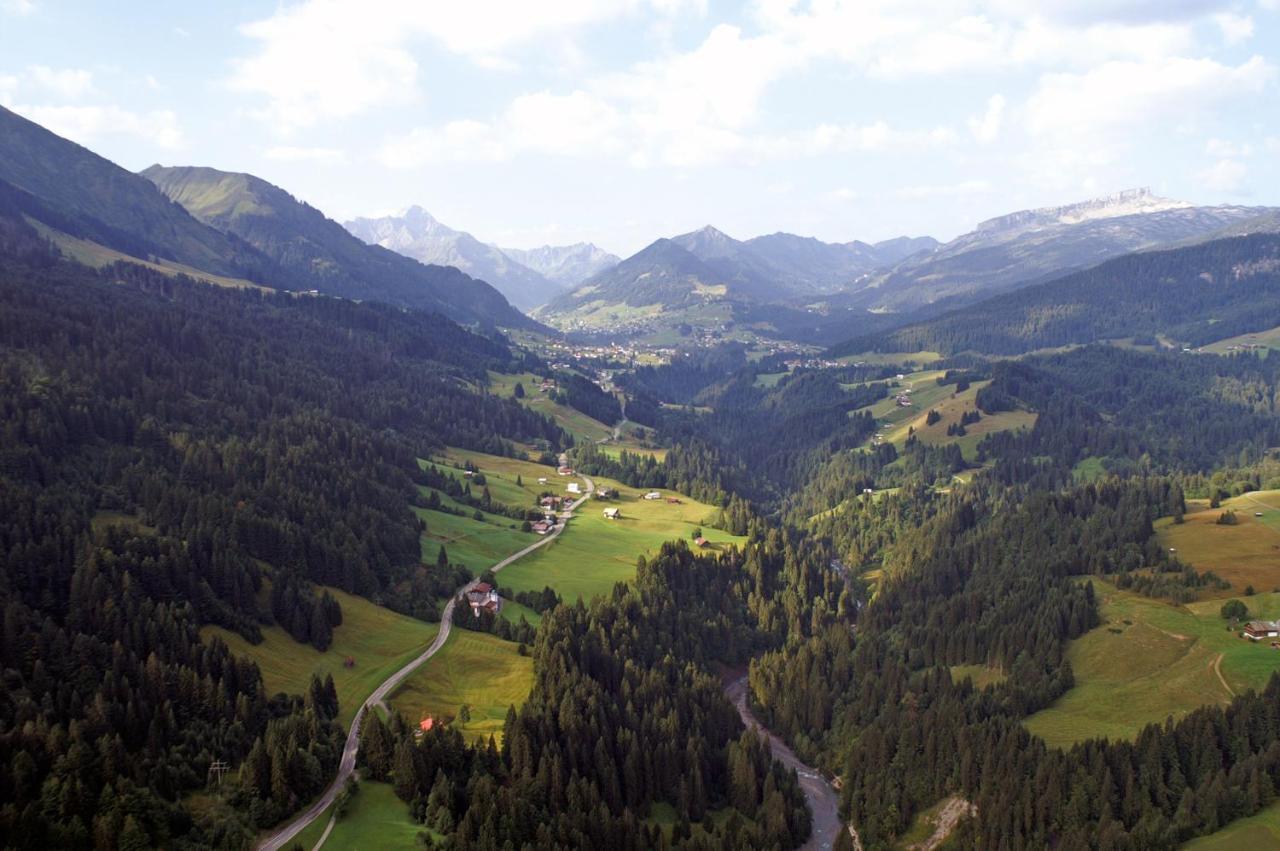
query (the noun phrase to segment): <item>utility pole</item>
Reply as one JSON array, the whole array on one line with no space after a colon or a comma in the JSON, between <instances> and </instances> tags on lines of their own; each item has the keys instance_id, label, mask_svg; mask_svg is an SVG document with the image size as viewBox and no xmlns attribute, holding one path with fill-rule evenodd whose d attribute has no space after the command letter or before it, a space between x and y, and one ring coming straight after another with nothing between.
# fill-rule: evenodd
<instances>
[{"instance_id":1,"label":"utility pole","mask_svg":"<svg viewBox=\"0 0 1280 851\"><path fill-rule=\"evenodd\" d=\"M208 772L210 776L215 775L217 776L218 785L220 786L224 775L230 770L230 764L223 760L219 759L213 761L210 765Z\"/></svg>"}]
</instances>

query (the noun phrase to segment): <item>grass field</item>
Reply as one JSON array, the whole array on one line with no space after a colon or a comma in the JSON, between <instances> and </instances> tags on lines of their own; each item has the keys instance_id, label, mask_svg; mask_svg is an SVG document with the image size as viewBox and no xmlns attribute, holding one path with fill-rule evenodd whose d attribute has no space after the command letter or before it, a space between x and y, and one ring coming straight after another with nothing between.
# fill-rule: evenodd
<instances>
[{"instance_id":1,"label":"grass field","mask_svg":"<svg viewBox=\"0 0 1280 851\"><path fill-rule=\"evenodd\" d=\"M533 682L532 657L518 655L518 646L488 634L455 628L444 647L435 656L416 671L390 697L390 704L413 724L428 715L438 718L453 717L452 725L468 739L493 735L500 740L508 706L521 705L527 698ZM470 707L471 720L465 724L458 718L460 709L464 704ZM470 613L460 613L458 617L470 617Z\"/></svg>"},{"instance_id":2,"label":"grass field","mask_svg":"<svg viewBox=\"0 0 1280 851\"><path fill-rule=\"evenodd\" d=\"M441 545L445 546L451 562L466 565L476 576L495 563L537 541L540 536L520 531L521 522L502 515L483 513L483 520L474 520L474 510L441 494L442 503L463 509L463 516L420 508L413 509L427 524L427 531L421 536L421 556L424 562L434 563ZM494 500L512 506L532 506L541 492L563 493L566 482L581 480L559 477L553 468L524 460L501 457L450 447L441 457L419 460L420 465L434 465L461 478L467 461L485 476L485 484ZM473 484L472 489L478 496L482 486ZM539 485L538 478L547 478L547 484Z\"/></svg>"},{"instance_id":3,"label":"grass field","mask_svg":"<svg viewBox=\"0 0 1280 851\"><path fill-rule=\"evenodd\" d=\"M1233 353L1241 347L1250 346L1261 347L1259 351L1267 351L1273 349L1280 349L1280 327L1277 327L1257 332L1243 334L1221 340L1203 347L1200 351L1218 354Z\"/></svg>"},{"instance_id":4,"label":"grass field","mask_svg":"<svg viewBox=\"0 0 1280 851\"><path fill-rule=\"evenodd\" d=\"M870 365L888 365L911 364L925 365L933 363L943 358L940 353L928 351L919 351L917 352L868 352L844 356L838 359L839 362L847 364L862 363Z\"/></svg>"},{"instance_id":5,"label":"grass field","mask_svg":"<svg viewBox=\"0 0 1280 851\"><path fill-rule=\"evenodd\" d=\"M1182 847L1183 851L1234 851L1251 848L1261 849L1268 848L1280 848L1280 801L1270 805L1251 817L1232 822L1225 827L1207 836L1201 837L1186 843Z\"/></svg>"},{"instance_id":6,"label":"grass field","mask_svg":"<svg viewBox=\"0 0 1280 851\"><path fill-rule=\"evenodd\" d=\"M753 383L755 387L771 388L775 387L783 377L789 373L784 371L775 373L760 373L755 376Z\"/></svg>"},{"instance_id":7,"label":"grass field","mask_svg":"<svg viewBox=\"0 0 1280 851\"><path fill-rule=\"evenodd\" d=\"M495 563L540 539L537 534L521 532L517 521L494 515L485 515L486 520L475 520L470 515L461 517L443 512L415 507L413 511L427 523L427 530L421 535L421 557L425 563L434 563L441 546L445 546L450 563L465 565L474 575L478 575ZM490 521L496 517L498 522Z\"/></svg>"},{"instance_id":8,"label":"grass field","mask_svg":"<svg viewBox=\"0 0 1280 851\"><path fill-rule=\"evenodd\" d=\"M1183 524L1174 524L1171 517L1156 521L1157 536L1162 545L1176 549L1178 558L1201 570L1210 570L1233 585L1230 590L1212 592L1212 596L1225 597L1241 594L1250 584L1258 591L1271 591L1280 588L1280 491L1257 491L1224 501L1219 509L1209 509L1206 501L1189 501ZM1216 522L1224 510L1232 510L1238 519L1236 525L1221 525Z\"/></svg>"},{"instance_id":9,"label":"grass field","mask_svg":"<svg viewBox=\"0 0 1280 851\"><path fill-rule=\"evenodd\" d=\"M949 668L953 682L959 682L967 677L972 679L976 688L981 689L1004 682L1007 678L1007 674L1001 670L983 665L954 665Z\"/></svg>"},{"instance_id":10,"label":"grass field","mask_svg":"<svg viewBox=\"0 0 1280 851\"><path fill-rule=\"evenodd\" d=\"M219 635L233 652L253 659L261 670L268 693L284 692L304 694L313 673L333 675L341 706L340 719L345 726L349 724L359 706L386 677L421 652L437 633L439 624L429 624L391 611L363 599L332 588L328 591L342 604L343 623L335 629L332 646L322 653L309 645L296 642L282 628L273 626L263 630L264 642L254 646L237 634L216 626L206 626L201 629L202 636ZM355 667L346 669L343 663L347 655L355 658Z\"/></svg>"},{"instance_id":11,"label":"grass field","mask_svg":"<svg viewBox=\"0 0 1280 851\"><path fill-rule=\"evenodd\" d=\"M369 781L361 783L357 793L352 799L345 816L337 821L332 832L322 847L326 851L370 851L374 849L414 849L423 847L416 838L428 828L413 821L406 803L397 798L390 783ZM308 833L317 825L321 825L311 844L301 843L305 851L311 851L327 823L327 813L304 832Z\"/></svg>"},{"instance_id":12,"label":"grass field","mask_svg":"<svg viewBox=\"0 0 1280 851\"><path fill-rule=\"evenodd\" d=\"M242 279L216 275L174 261L162 259L152 261L129 255L93 242L75 237L48 227L38 222L30 221L42 235L51 240L63 254L79 263L98 269L118 262L124 262L145 267L169 276L185 275L214 285L239 289L250 288L272 293L270 288Z\"/></svg>"},{"instance_id":13,"label":"grass field","mask_svg":"<svg viewBox=\"0 0 1280 851\"><path fill-rule=\"evenodd\" d=\"M527 407L549 416L562 428L578 438L594 441L610 436L612 430L611 425L604 424L571 407L554 402L549 393L543 393L538 389L542 379L530 373L508 374L490 372L489 393L500 396L513 396L516 382L522 384L525 394L521 402Z\"/></svg>"},{"instance_id":14,"label":"grass field","mask_svg":"<svg viewBox=\"0 0 1280 851\"><path fill-rule=\"evenodd\" d=\"M607 593L617 581L629 581L633 576L638 555L655 553L663 542L678 538L689 539L694 528L701 528L712 544L742 541L725 532L699 525L715 513L712 507L683 496L680 504L670 504L664 499L649 501L641 498L646 491L628 487L607 479L596 479L597 487L606 487L618 492L618 499L608 501L594 500L585 503L554 543L531 554L507 568L499 577L501 585L516 590L539 590L549 584L567 601ZM601 513L605 507L619 507L622 515L619 520L606 520ZM676 496L673 492L663 490L663 497Z\"/></svg>"},{"instance_id":15,"label":"grass field","mask_svg":"<svg viewBox=\"0 0 1280 851\"><path fill-rule=\"evenodd\" d=\"M1072 474L1075 481L1083 483L1092 482L1104 476L1106 472L1102 457L1090 456L1076 463L1073 469Z\"/></svg>"},{"instance_id":16,"label":"grass field","mask_svg":"<svg viewBox=\"0 0 1280 851\"><path fill-rule=\"evenodd\" d=\"M958 444L967 461L975 461L977 444L986 436L997 432L1034 426L1037 414L1025 411L1008 411L989 414L983 413L979 421L965 426L966 434L961 436L947 435L948 426L959 423L965 411L976 411L976 395L990 381L976 382L963 392L955 393L955 385L939 386L936 380L942 373L934 370L907 375L901 384L912 391L912 406L908 408L898 407L895 398L900 390L895 388L890 397L879 401L868 409L885 427L881 429L884 441L901 447L913 433L924 443L933 445ZM929 410L935 410L941 418L931 426L926 423Z\"/></svg>"},{"instance_id":17,"label":"grass field","mask_svg":"<svg viewBox=\"0 0 1280 851\"><path fill-rule=\"evenodd\" d=\"M1077 685L1050 707L1027 718L1026 727L1054 746L1066 746L1090 737L1131 738L1146 724L1180 717L1201 705L1227 702L1235 693L1264 686L1272 673L1280 669L1280 652L1269 647L1267 642L1250 642L1229 629L1219 614L1222 600L1204 600L1182 607L1122 591L1094 579L1104 623L1070 645L1068 653ZM1253 617L1275 618L1280 614L1280 594L1266 593L1243 598Z\"/></svg>"}]
</instances>

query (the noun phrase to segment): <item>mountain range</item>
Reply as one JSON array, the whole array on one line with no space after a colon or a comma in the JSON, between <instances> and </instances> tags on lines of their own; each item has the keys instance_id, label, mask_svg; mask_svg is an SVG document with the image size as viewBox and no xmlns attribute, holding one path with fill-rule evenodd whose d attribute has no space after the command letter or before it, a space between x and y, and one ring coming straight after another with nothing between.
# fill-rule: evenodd
<instances>
[{"instance_id":1,"label":"mountain range","mask_svg":"<svg viewBox=\"0 0 1280 851\"><path fill-rule=\"evenodd\" d=\"M896 239L873 244L863 242L829 243L781 232L739 241L712 227L658 241L550 302L538 314L560 327L578 327L602 317L621 315L611 308L621 305L649 317L685 312L713 303L784 306L821 315L822 337L843 325L847 337L883 324L868 317L899 316L897 324L925 318L1044 281L1135 251L1176 246L1215 237L1275 229L1275 209L1237 206L1199 206L1158 196L1147 189L1136 189L1068 205L1015 212L982 222L973 230L942 245L930 237Z\"/></svg>"},{"instance_id":2,"label":"mountain range","mask_svg":"<svg viewBox=\"0 0 1280 851\"><path fill-rule=\"evenodd\" d=\"M223 284L290 290L315 290L328 295L383 302L441 313L458 322L485 326L536 327L536 323L513 308L499 292L451 267L425 265L383 249L365 245L318 211L258 177L203 168L151 168L140 176L6 109L0 108L0 189L10 204L68 256L95 266L126 260Z\"/></svg>"},{"instance_id":3,"label":"mountain range","mask_svg":"<svg viewBox=\"0 0 1280 851\"><path fill-rule=\"evenodd\" d=\"M909 324L887 333L859 337L831 349L834 356L872 351L935 351L948 356L967 351L990 355L1018 355L1041 349L1138 338L1154 344L1195 346L1280 326L1280 232L1257 232L1245 235L1224 237L1164 250L1131 253L1055 279L995 296L926 321Z\"/></svg>"},{"instance_id":4,"label":"mountain range","mask_svg":"<svg viewBox=\"0 0 1280 851\"><path fill-rule=\"evenodd\" d=\"M1265 208L1234 206L1199 206L1154 195L1145 187L1065 206L1020 211L984 221L974 229L927 253L917 254L865 278L848 291L848 303L879 312L907 312L938 303L956 305L1042 281L1134 251L1169 246L1217 233L1234 225L1243 224L1267 212Z\"/></svg>"},{"instance_id":5,"label":"mountain range","mask_svg":"<svg viewBox=\"0 0 1280 851\"><path fill-rule=\"evenodd\" d=\"M453 229L441 223L420 206L412 206L400 215L357 219L346 222L343 227L364 242L380 246L424 263L455 267L494 286L515 305L527 310L547 302L565 289L576 285L604 267L617 262L618 258L588 243L560 247L548 246L526 251L502 248L483 242L466 232Z\"/></svg>"},{"instance_id":6,"label":"mountain range","mask_svg":"<svg viewBox=\"0 0 1280 851\"><path fill-rule=\"evenodd\" d=\"M586 305L615 303L636 306L658 304L672 309L719 299L760 303L799 303L835 292L852 284L856 277L920 251L929 251L938 244L932 238L898 238L875 244L861 242L831 243L786 233L776 233L740 241L709 225L699 230L669 238L658 239L634 255L588 279L582 286L555 299L542 311L548 315L570 313Z\"/></svg>"}]
</instances>

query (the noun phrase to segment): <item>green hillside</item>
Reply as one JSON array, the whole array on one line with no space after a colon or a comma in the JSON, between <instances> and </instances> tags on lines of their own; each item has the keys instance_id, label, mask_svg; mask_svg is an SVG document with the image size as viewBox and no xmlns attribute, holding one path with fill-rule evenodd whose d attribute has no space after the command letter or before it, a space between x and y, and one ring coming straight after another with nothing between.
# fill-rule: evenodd
<instances>
[{"instance_id":1,"label":"green hillside","mask_svg":"<svg viewBox=\"0 0 1280 851\"><path fill-rule=\"evenodd\" d=\"M165 194L203 223L241 239L271 258L288 278L292 289L317 289L323 293L358 299L373 299L441 312L461 322L518 327L530 326L532 322L513 308L494 288L451 267L428 266L379 247L365 244L337 223L280 188L251 175L194 167L167 168L155 164L141 173Z\"/></svg>"}]
</instances>

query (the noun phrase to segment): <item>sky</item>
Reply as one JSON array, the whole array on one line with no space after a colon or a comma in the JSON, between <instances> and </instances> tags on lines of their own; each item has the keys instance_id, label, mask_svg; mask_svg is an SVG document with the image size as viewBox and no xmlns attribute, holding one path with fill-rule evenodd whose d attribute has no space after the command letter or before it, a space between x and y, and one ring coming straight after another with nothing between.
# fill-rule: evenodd
<instances>
[{"instance_id":1,"label":"sky","mask_svg":"<svg viewBox=\"0 0 1280 851\"><path fill-rule=\"evenodd\" d=\"M835 242L928 234L945 240L1005 211L1066 203L1139 186L1194 203L1280 204L1280 0L987 0L764 0L730 4L711 0L398 0L178 3L0 0L0 103L136 171L155 162L252 172L341 221L420 205L444 222L486 241L517 248L587 241L624 256L657 239L711 224L739 239L782 230Z\"/></svg>"}]
</instances>

